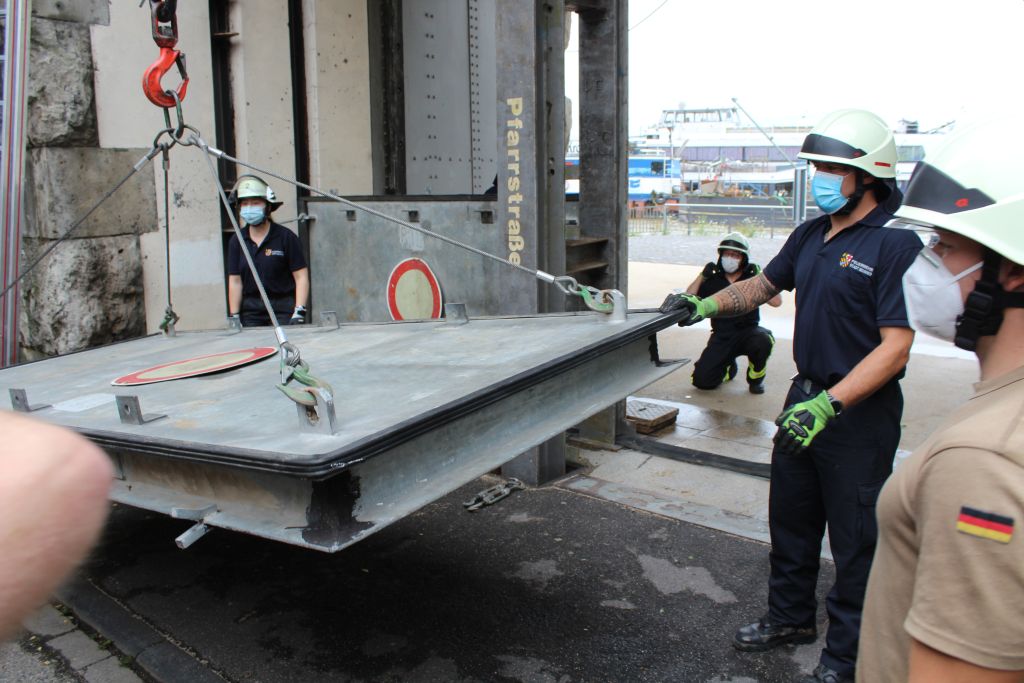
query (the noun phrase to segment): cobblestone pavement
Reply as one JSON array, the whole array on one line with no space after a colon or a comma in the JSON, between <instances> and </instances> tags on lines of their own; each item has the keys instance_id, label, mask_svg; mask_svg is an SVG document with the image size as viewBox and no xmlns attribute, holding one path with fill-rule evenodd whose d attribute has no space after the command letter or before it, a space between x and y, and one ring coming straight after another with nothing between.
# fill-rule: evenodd
<instances>
[{"instance_id":1,"label":"cobblestone pavement","mask_svg":"<svg viewBox=\"0 0 1024 683\"><path fill-rule=\"evenodd\" d=\"M634 235L629 238L628 251L629 261L700 266L716 258L716 248L725 233L701 235L671 234L666 235L656 234ZM774 237L749 237L752 261L763 266L775 256L785 243L788 233L777 232Z\"/></svg>"},{"instance_id":2,"label":"cobblestone pavement","mask_svg":"<svg viewBox=\"0 0 1024 683\"><path fill-rule=\"evenodd\" d=\"M24 621L24 631L14 640L0 643L0 683L143 683L143 679L130 668L132 659L114 649L111 641L102 636L95 636L82 630L76 619L61 612L52 605L45 605Z\"/></svg>"}]
</instances>

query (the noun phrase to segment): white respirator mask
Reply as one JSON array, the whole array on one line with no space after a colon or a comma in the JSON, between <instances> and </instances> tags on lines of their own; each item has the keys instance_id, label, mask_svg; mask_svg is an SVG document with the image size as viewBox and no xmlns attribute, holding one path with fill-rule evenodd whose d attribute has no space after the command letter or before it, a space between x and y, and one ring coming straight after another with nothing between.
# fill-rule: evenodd
<instances>
[{"instance_id":1,"label":"white respirator mask","mask_svg":"<svg viewBox=\"0 0 1024 683\"><path fill-rule=\"evenodd\" d=\"M742 260L734 257L722 256L721 259L721 264L724 271L730 274L735 273L739 268Z\"/></svg>"},{"instance_id":2,"label":"white respirator mask","mask_svg":"<svg viewBox=\"0 0 1024 683\"><path fill-rule=\"evenodd\" d=\"M910 323L915 330L943 340L952 342L956 336L957 319L964 312L964 303L958 281L983 267L983 262L979 262L956 275L951 274L941 260L931 249L925 247L902 277L902 282L905 302Z\"/></svg>"}]
</instances>

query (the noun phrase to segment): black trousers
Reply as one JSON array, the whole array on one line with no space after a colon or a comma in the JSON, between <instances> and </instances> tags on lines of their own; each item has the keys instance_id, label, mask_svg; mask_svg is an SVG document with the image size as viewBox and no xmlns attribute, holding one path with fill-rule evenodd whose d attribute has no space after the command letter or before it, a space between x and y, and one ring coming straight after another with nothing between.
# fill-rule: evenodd
<instances>
[{"instance_id":1,"label":"black trousers","mask_svg":"<svg viewBox=\"0 0 1024 683\"><path fill-rule=\"evenodd\" d=\"M240 321L243 327L258 326L269 326L274 324L267 312L261 297L258 295L254 297L243 297L240 313ZM287 325L295 308L294 304L295 300L294 294L284 297L270 297L271 304L277 318L277 323L281 325Z\"/></svg>"},{"instance_id":2,"label":"black trousers","mask_svg":"<svg viewBox=\"0 0 1024 683\"><path fill-rule=\"evenodd\" d=\"M817 436L805 453L797 455L772 454L769 511L769 522L772 546L770 554L769 619L780 624L807 626L814 624L817 606L815 594L822 540L826 523L836 568L836 581L825 600L829 623L822 663L847 677L854 674L865 589L877 539L875 506L881 486L890 474L899 439L903 401L898 382L891 381L867 400L845 411ZM809 392L795 382L787 395L786 406L803 401L821 391L823 387L811 387Z\"/></svg>"},{"instance_id":3,"label":"black trousers","mask_svg":"<svg viewBox=\"0 0 1024 683\"><path fill-rule=\"evenodd\" d=\"M764 370L774 344L774 339L769 329L758 326L752 326L723 334L716 332L712 333L705 348L700 357L695 363L691 379L694 386L700 389L713 389L719 386L724 380L726 369L740 356L746 356L754 370L760 372ZM748 383L752 384L763 380L763 376L751 379L748 374Z\"/></svg>"}]
</instances>

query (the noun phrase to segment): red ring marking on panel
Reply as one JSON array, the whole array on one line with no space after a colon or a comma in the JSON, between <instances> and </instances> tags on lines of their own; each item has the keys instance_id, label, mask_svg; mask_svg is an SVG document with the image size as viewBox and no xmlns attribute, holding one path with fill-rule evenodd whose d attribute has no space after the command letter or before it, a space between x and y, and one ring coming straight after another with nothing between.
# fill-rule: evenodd
<instances>
[{"instance_id":1,"label":"red ring marking on panel","mask_svg":"<svg viewBox=\"0 0 1024 683\"><path fill-rule=\"evenodd\" d=\"M212 373L262 360L277 353L277 347L255 347L186 359L158 365L117 378L111 384L117 386L125 386L146 384L166 381Z\"/></svg>"}]
</instances>

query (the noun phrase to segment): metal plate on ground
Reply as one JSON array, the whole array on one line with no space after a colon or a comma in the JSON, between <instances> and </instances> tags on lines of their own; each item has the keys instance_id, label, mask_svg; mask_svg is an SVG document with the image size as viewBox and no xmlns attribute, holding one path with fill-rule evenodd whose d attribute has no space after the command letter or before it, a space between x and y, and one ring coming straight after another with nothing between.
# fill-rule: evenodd
<instances>
[{"instance_id":1,"label":"metal plate on ground","mask_svg":"<svg viewBox=\"0 0 1024 683\"><path fill-rule=\"evenodd\" d=\"M674 423L679 412L678 408L633 399L626 402L626 419L630 421L640 433L648 434Z\"/></svg>"},{"instance_id":2,"label":"metal plate on ground","mask_svg":"<svg viewBox=\"0 0 1024 683\"><path fill-rule=\"evenodd\" d=\"M214 373L262 360L277 353L276 347L257 347L212 354L165 363L119 377L110 383L116 386L133 386L174 380Z\"/></svg>"}]
</instances>

